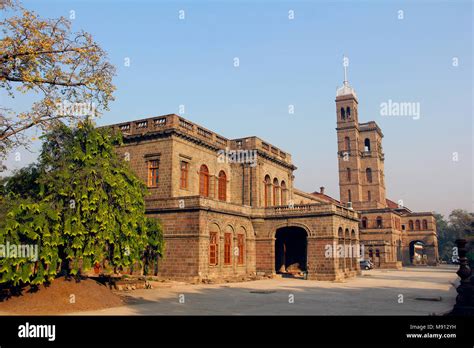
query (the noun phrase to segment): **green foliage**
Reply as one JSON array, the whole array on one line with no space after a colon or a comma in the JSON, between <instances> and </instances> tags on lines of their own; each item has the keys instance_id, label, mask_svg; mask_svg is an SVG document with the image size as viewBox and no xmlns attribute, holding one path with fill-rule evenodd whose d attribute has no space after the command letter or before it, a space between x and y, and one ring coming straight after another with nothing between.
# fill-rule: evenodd
<instances>
[{"instance_id":1,"label":"green foliage","mask_svg":"<svg viewBox=\"0 0 474 348\"><path fill-rule=\"evenodd\" d=\"M437 227L439 251L441 259L450 262L453 254L453 247L456 247L455 240L458 239L466 239L471 241L471 250L468 256L470 260L474 260L474 245L472 245L474 226L474 214L461 209L455 209L451 213L447 222L441 214L435 214Z\"/></svg>"},{"instance_id":2,"label":"green foliage","mask_svg":"<svg viewBox=\"0 0 474 348\"><path fill-rule=\"evenodd\" d=\"M144 256L144 273L147 274L150 272L150 267L154 266L157 260L158 256L162 256L164 252L164 242L163 237L162 228L160 224L157 220L151 219L147 219L148 239L148 245L145 251Z\"/></svg>"},{"instance_id":3,"label":"green foliage","mask_svg":"<svg viewBox=\"0 0 474 348\"><path fill-rule=\"evenodd\" d=\"M149 254L162 252L163 244L161 227L156 221L146 218L144 199L146 187L132 172L126 163L118 158L113 145L121 142L121 137L104 128L96 129L90 121L86 121L73 130L61 125L46 136L38 166L31 170L29 179L15 177L4 185L7 199L15 198L14 207L8 211L5 224L0 233L0 243L39 244L39 258L36 262L28 259L11 258L0 260L0 282L29 283L39 284L52 279L61 270L71 275L78 274L105 260L115 270L143 261ZM27 184L21 190L17 188L25 179Z\"/></svg>"}]
</instances>

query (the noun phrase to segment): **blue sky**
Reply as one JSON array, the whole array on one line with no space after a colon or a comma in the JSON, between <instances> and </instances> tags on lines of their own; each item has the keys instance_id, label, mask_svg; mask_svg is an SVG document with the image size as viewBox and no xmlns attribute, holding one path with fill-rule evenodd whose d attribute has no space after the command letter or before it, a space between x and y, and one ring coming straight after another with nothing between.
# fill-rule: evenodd
<instances>
[{"instance_id":1,"label":"blue sky","mask_svg":"<svg viewBox=\"0 0 474 348\"><path fill-rule=\"evenodd\" d=\"M111 61L117 68L115 102L97 123L107 124L170 113L178 113L179 104L186 106L183 116L229 138L256 135L292 154L296 167L296 187L311 192L324 185L329 194L338 198L335 92L343 81L342 55L350 57L349 80L359 96L359 122L375 120L384 132L385 169L388 197L394 200L402 199L412 210L448 212L456 208L472 209L472 112L473 108L472 69L472 3L468 1L408 1L404 2L354 1L172 1L24 1L23 5L45 17L69 16L74 10L73 30L83 29L91 33L108 53ZM380 104L388 101L420 103L421 119L380 115ZM30 98L4 102L17 109L25 108ZM26 153L21 163L8 160L9 168L21 167L35 155ZM295 114L288 114L289 104L294 105ZM184 10L185 20L179 19L179 10ZM458 153L459 161L452 161L454 151ZM130 59L130 67L123 66L126 58ZM290 10L294 10L294 19L288 19ZM241 66L233 67L236 56ZM455 56L460 63L453 67Z\"/></svg>"}]
</instances>

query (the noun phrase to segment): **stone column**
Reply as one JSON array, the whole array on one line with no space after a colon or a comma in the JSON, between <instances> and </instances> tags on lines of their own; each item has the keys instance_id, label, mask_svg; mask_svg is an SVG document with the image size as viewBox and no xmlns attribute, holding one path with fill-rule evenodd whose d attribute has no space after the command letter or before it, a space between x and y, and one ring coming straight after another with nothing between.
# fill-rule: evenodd
<instances>
[{"instance_id":1,"label":"stone column","mask_svg":"<svg viewBox=\"0 0 474 348\"><path fill-rule=\"evenodd\" d=\"M344 272L338 270L337 258L332 255L332 257L327 257L326 252L328 246L332 248L337 247L338 238L333 238L308 237L308 279L313 280L329 280L329 281L342 279L344 276Z\"/></svg>"},{"instance_id":2,"label":"stone column","mask_svg":"<svg viewBox=\"0 0 474 348\"><path fill-rule=\"evenodd\" d=\"M425 245L425 252L427 256L427 261L428 265L433 266L437 266L438 264L438 253L437 246L433 245L435 244L431 244L429 245Z\"/></svg>"},{"instance_id":3,"label":"stone column","mask_svg":"<svg viewBox=\"0 0 474 348\"><path fill-rule=\"evenodd\" d=\"M252 221L256 236L255 240L256 262L256 270L257 274L275 274L275 251L274 253L275 245L275 237L269 237L265 227L266 225L264 219L257 219Z\"/></svg>"}]
</instances>

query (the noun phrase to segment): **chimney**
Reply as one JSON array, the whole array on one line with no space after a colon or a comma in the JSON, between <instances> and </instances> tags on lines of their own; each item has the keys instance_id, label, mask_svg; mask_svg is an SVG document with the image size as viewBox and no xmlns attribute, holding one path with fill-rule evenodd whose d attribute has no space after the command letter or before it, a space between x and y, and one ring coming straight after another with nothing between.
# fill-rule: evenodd
<instances>
[{"instance_id":1,"label":"chimney","mask_svg":"<svg viewBox=\"0 0 474 348\"><path fill-rule=\"evenodd\" d=\"M320 189L320 193L323 194L324 194L325 187L323 186L321 186Z\"/></svg>"}]
</instances>

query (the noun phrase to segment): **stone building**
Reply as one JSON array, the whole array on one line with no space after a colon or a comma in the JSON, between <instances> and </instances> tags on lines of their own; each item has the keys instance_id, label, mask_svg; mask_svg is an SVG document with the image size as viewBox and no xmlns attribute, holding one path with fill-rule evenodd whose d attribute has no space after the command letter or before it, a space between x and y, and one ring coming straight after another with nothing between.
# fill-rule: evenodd
<instances>
[{"instance_id":1,"label":"stone building","mask_svg":"<svg viewBox=\"0 0 474 348\"><path fill-rule=\"evenodd\" d=\"M163 226L166 245L165 255L160 261L158 274L165 278L189 280L224 279L239 279L258 274L295 273L304 274L308 279L335 280L356 275L360 270L357 255L359 240L359 216L357 212L342 205L336 201L328 201L311 194L295 189L293 185L295 167L291 160L291 155L257 137L228 139L176 115L172 114L114 125L124 136L124 144L116 150L129 162L136 174L146 182L150 193L146 200L147 214L160 220ZM337 248L349 251L345 253L336 253Z\"/></svg>"},{"instance_id":2,"label":"stone building","mask_svg":"<svg viewBox=\"0 0 474 348\"><path fill-rule=\"evenodd\" d=\"M438 247L435 218L431 212L414 213L404 206L401 200L396 203L386 198L384 167L384 154L382 146L383 133L378 125L373 121L359 124L358 117L358 98L354 90L345 79L343 86L337 90L336 102L339 175L340 202L349 207L359 212L361 217L360 228L360 241L364 246L365 258L370 258L378 268L399 268L403 265L416 264L436 265L438 261Z\"/></svg>"},{"instance_id":3,"label":"stone building","mask_svg":"<svg viewBox=\"0 0 474 348\"><path fill-rule=\"evenodd\" d=\"M320 192L308 193L294 188L294 166L289 153L257 137L229 139L174 114L155 117L113 125L124 137L124 144L116 149L141 179L146 182L150 193L146 200L147 214L160 220L163 226L166 249L164 257L160 261L158 274L165 278L197 281L211 279L244 279L252 275L302 274L309 279L324 280L337 280L359 274L359 242L365 245L365 257L373 259L377 267L400 267L403 262L435 263L437 258L436 230L433 215L429 213L415 213L386 199L383 170L382 132L375 122L358 124L357 98L353 89L344 81L344 86L337 91L337 132L339 152L340 201L326 195L322 187ZM428 259L420 256L418 241L424 243ZM410 246L414 249L410 258Z\"/></svg>"}]
</instances>

